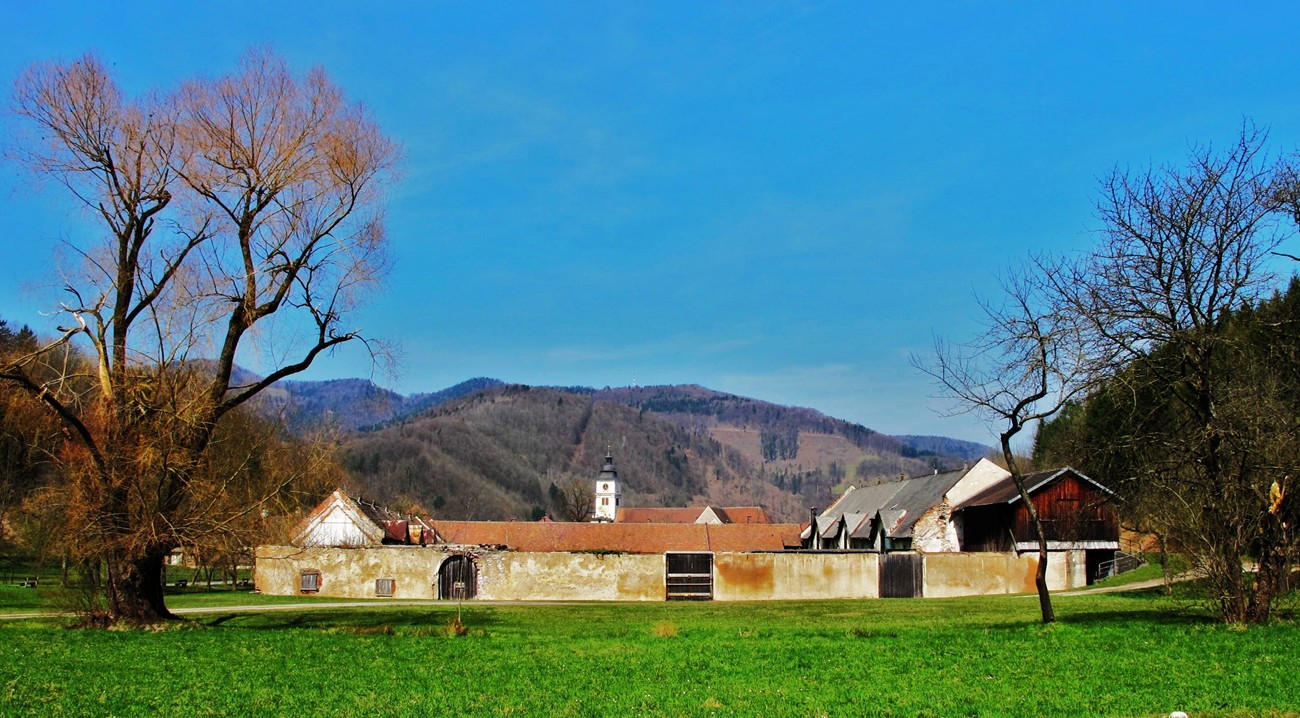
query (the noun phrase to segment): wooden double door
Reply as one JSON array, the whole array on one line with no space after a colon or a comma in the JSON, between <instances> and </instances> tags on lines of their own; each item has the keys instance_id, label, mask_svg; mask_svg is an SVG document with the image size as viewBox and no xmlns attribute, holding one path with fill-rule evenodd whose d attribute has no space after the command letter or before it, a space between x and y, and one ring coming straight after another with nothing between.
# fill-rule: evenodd
<instances>
[{"instance_id":1,"label":"wooden double door","mask_svg":"<svg viewBox=\"0 0 1300 718\"><path fill-rule=\"evenodd\" d=\"M440 566L438 572L438 598L446 600L465 600L475 598L477 591L477 566L471 557L467 556L455 555L447 558Z\"/></svg>"}]
</instances>

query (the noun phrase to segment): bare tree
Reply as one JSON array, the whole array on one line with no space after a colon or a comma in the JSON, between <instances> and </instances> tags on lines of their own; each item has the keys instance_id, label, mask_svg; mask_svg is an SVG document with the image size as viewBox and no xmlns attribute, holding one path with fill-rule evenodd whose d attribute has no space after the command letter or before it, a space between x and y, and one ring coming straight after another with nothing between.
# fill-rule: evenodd
<instances>
[{"instance_id":1,"label":"bare tree","mask_svg":"<svg viewBox=\"0 0 1300 718\"><path fill-rule=\"evenodd\" d=\"M1274 438L1294 436L1294 427L1282 426L1261 413L1277 396L1266 377L1242 350L1244 339L1230 328L1232 312L1254 303L1277 285L1265 262L1287 235L1276 163L1265 156L1265 135L1247 125L1233 144L1221 153L1209 147L1195 148L1186 167L1113 172L1103 183L1098 213L1105 227L1098 247L1068 269L1051 275L1058 293L1088 325L1099 346L1107 347L1119 359L1110 369L1112 391L1131 400L1119 433L1110 440L1133 449L1131 491L1150 494L1140 505L1161 505L1161 527L1208 577L1213 601L1225 622L1264 622L1281 585L1278 562L1264 562L1253 581L1243 570L1243 559L1252 552L1269 558L1280 555L1290 497L1269 487L1285 487L1296 468ZM1294 417L1283 401L1270 409Z\"/></svg>"},{"instance_id":2,"label":"bare tree","mask_svg":"<svg viewBox=\"0 0 1300 718\"><path fill-rule=\"evenodd\" d=\"M594 510L595 488L591 481L584 480L567 474L559 484L552 484L552 488L549 493L553 505L562 521L581 522L590 520Z\"/></svg>"},{"instance_id":3,"label":"bare tree","mask_svg":"<svg viewBox=\"0 0 1300 718\"><path fill-rule=\"evenodd\" d=\"M1048 545L1040 517L1025 485L1023 459L1013 451L1012 441L1023 429L1057 413L1071 401L1085 394L1091 382L1093 358L1086 349L1086 335L1074 314L1058 304L1040 277L1054 269L1041 259L1024 272L1009 275L1002 285L1001 303L980 302L984 315L984 333L969 344L953 345L937 338L934 360L912 357L912 364L937 380L943 396L956 401L959 413L975 412L989 420L999 432L1000 450L1037 535L1039 547L1036 581L1043 623L1056 621L1047 583Z\"/></svg>"},{"instance_id":4,"label":"bare tree","mask_svg":"<svg viewBox=\"0 0 1300 718\"><path fill-rule=\"evenodd\" d=\"M379 207L398 152L358 105L350 105L319 68L298 79L269 51L247 53L236 75L186 83L173 95L125 99L97 58L33 65L15 83L14 109L28 133L16 141L11 153L39 176L52 179L83 204L105 239L73 248L83 261L64 276L66 322L56 340L0 368L0 377L26 388L60 418L78 445L65 470L70 505L86 538L81 547L106 562L108 606L114 621L147 622L168 617L159 581L162 558L194 532L222 525L225 515L249 511L279 491L275 486L239 506L208 489L223 485L209 449L224 419L278 379L303 371L332 348L361 338L345 321L361 289L374 282L384 268L385 239ZM87 348L90 377L79 376L73 366L48 379L34 369L74 344ZM256 348L267 372L257 379L237 378L235 361Z\"/></svg>"}]
</instances>

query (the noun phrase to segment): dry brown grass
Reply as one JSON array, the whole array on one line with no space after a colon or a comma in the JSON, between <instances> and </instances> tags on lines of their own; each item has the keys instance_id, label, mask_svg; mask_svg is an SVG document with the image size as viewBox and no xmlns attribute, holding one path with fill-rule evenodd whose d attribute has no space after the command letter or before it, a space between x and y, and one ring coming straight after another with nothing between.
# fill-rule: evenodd
<instances>
[{"instance_id":1,"label":"dry brown grass","mask_svg":"<svg viewBox=\"0 0 1300 718\"><path fill-rule=\"evenodd\" d=\"M674 622L668 620L664 620L655 624L651 630L652 635L659 637L669 638L678 636L678 629Z\"/></svg>"}]
</instances>

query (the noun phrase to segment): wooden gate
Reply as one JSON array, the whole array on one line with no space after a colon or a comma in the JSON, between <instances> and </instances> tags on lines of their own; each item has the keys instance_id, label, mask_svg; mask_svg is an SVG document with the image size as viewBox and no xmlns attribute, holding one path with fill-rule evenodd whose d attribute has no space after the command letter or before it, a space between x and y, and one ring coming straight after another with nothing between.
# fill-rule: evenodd
<instances>
[{"instance_id":1,"label":"wooden gate","mask_svg":"<svg viewBox=\"0 0 1300 718\"><path fill-rule=\"evenodd\" d=\"M713 585L713 555L706 553L667 553L666 558L666 599L671 600L711 600Z\"/></svg>"},{"instance_id":2,"label":"wooden gate","mask_svg":"<svg viewBox=\"0 0 1300 718\"><path fill-rule=\"evenodd\" d=\"M438 597L447 600L460 600L471 599L476 596L477 580L477 570L474 562L469 556L451 556L444 561L438 571Z\"/></svg>"},{"instance_id":3,"label":"wooden gate","mask_svg":"<svg viewBox=\"0 0 1300 718\"><path fill-rule=\"evenodd\" d=\"M879 571L879 595L883 598L906 597L921 597L923 584L922 571L922 556L914 553L885 553L880 556Z\"/></svg>"}]
</instances>

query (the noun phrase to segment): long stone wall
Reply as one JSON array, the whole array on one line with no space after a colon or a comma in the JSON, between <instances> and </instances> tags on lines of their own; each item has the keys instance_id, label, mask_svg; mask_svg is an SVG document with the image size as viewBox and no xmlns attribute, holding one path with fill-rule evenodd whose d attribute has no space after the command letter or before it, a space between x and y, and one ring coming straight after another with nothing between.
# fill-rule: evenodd
<instances>
[{"instance_id":1,"label":"long stone wall","mask_svg":"<svg viewBox=\"0 0 1300 718\"><path fill-rule=\"evenodd\" d=\"M924 597L948 597L1036 592L1035 578L1038 566L1038 554L990 553L945 553L924 555L923 592ZM1049 590L1058 591L1083 585L1083 577L1072 567L1083 562L1082 552L1069 551L1049 553L1047 577Z\"/></svg>"},{"instance_id":2,"label":"long stone wall","mask_svg":"<svg viewBox=\"0 0 1300 718\"><path fill-rule=\"evenodd\" d=\"M714 560L714 596L716 600L775 600L873 598L878 597L878 557L875 553L857 552L853 553L742 553L716 554Z\"/></svg>"},{"instance_id":3,"label":"long stone wall","mask_svg":"<svg viewBox=\"0 0 1300 718\"><path fill-rule=\"evenodd\" d=\"M257 550L254 571L254 586L263 593L277 595L299 595L301 572L316 571L321 574L318 595L342 598L374 598L377 578L394 578L393 599L437 599L437 569L450 554L440 547L394 546L351 548L260 546Z\"/></svg>"},{"instance_id":4,"label":"long stone wall","mask_svg":"<svg viewBox=\"0 0 1300 718\"><path fill-rule=\"evenodd\" d=\"M474 559L478 571L477 598L485 600L549 600L656 601L665 599L665 559L663 554L575 553L530 553L482 549L450 549L444 546L397 546L345 548L262 546L257 551L255 586L265 594L298 595L302 572L320 572L319 595L342 598L375 598L377 579L393 579L393 599L438 599L438 569L449 556L466 554ZM786 553L714 553L714 600L789 600L878 598L879 594L879 555L867 552L794 552ZM941 597L1033 592L1037 559L1034 554L954 553L950 554L923 554L923 596ZM1081 585L1082 554L1052 553L1048 573L1049 587L1056 591Z\"/></svg>"},{"instance_id":5,"label":"long stone wall","mask_svg":"<svg viewBox=\"0 0 1300 718\"><path fill-rule=\"evenodd\" d=\"M481 559L479 573L479 597L488 600L572 600L651 601L663 600L665 595L664 582L665 560L662 554L524 553L498 551L484 555Z\"/></svg>"},{"instance_id":6,"label":"long stone wall","mask_svg":"<svg viewBox=\"0 0 1300 718\"><path fill-rule=\"evenodd\" d=\"M394 579L393 599L438 599L438 569L452 555L472 556L478 568L477 597L484 600L664 600L664 555L560 553L526 553L490 550L448 550L443 547L391 546L362 548L302 548L267 546L258 547L254 585L265 594L298 595L303 571L320 572L320 585L316 595L344 598L375 598L377 579Z\"/></svg>"}]
</instances>

